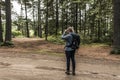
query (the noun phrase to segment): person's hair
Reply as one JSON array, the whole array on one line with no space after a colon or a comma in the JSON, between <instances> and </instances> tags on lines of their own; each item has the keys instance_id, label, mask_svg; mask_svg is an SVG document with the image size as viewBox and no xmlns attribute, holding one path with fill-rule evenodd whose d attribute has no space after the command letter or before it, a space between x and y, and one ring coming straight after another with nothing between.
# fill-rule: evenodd
<instances>
[{"instance_id":1,"label":"person's hair","mask_svg":"<svg viewBox=\"0 0 120 80\"><path fill-rule=\"evenodd\" d=\"M74 31L73 27L69 27L68 26L67 31L71 32L75 32Z\"/></svg>"}]
</instances>

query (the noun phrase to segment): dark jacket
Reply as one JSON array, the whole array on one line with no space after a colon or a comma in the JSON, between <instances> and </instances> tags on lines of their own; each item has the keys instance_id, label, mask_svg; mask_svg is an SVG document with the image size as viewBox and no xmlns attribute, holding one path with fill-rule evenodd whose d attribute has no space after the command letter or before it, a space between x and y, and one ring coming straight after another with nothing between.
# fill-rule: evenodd
<instances>
[{"instance_id":1,"label":"dark jacket","mask_svg":"<svg viewBox=\"0 0 120 80\"><path fill-rule=\"evenodd\" d=\"M63 33L62 38L63 39L66 41L65 50L66 51L72 51L75 50L70 47L67 46L70 46L72 43L73 38L71 34L75 34L71 32L72 33L67 34Z\"/></svg>"}]
</instances>

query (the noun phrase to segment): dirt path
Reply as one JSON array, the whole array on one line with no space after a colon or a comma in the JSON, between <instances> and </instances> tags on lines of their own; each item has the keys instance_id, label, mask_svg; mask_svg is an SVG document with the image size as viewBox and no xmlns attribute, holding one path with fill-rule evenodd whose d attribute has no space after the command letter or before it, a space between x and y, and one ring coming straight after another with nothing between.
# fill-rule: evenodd
<instances>
[{"instance_id":1,"label":"dirt path","mask_svg":"<svg viewBox=\"0 0 120 80\"><path fill-rule=\"evenodd\" d=\"M93 52L93 56L92 58L92 54L85 56L87 53L85 50L85 54L76 54L76 59L77 67L76 71L77 75L75 76L70 75L70 76L65 75L65 61L64 54L61 55L60 52L62 52L62 50L58 50L64 46L59 46L54 44L47 44L47 42L44 42L44 41L39 43L34 42L34 44L30 44L35 40L32 40L28 42L30 43L26 43L29 41L27 40L23 40L23 42L18 40L15 40L16 47L10 48L8 48L4 47L0 48L0 80L120 80L120 63L119 56L113 56L109 55L105 56L107 53L103 56L102 58L103 54L99 56ZM42 49L46 47L46 48L48 47L48 50L46 51ZM53 55L52 50L53 52L58 51L58 53L54 53ZM52 45L52 49L48 46ZM79 52L83 52L82 48ZM46 45L42 45L43 42ZM40 51L37 50L40 49ZM96 58L93 57L96 56ZM24 43L25 43L27 44L23 44ZM42 46L39 45L41 44ZM32 45L32 47L30 46ZM88 50L87 48L86 50ZM44 53L46 54L43 54Z\"/></svg>"},{"instance_id":2,"label":"dirt path","mask_svg":"<svg viewBox=\"0 0 120 80\"><path fill-rule=\"evenodd\" d=\"M68 76L64 74L65 68L65 64L64 59L58 57L56 58L60 58L57 60L51 59L46 56L43 57L46 59L39 59L23 58L19 58L19 56L17 57L0 57L0 80L120 80L120 63L115 61L116 62L111 61L97 60L95 62L91 62L93 59L88 58L90 59L80 58L79 60L77 57L77 69L76 71L77 75L75 76L71 76L73 75Z\"/></svg>"}]
</instances>

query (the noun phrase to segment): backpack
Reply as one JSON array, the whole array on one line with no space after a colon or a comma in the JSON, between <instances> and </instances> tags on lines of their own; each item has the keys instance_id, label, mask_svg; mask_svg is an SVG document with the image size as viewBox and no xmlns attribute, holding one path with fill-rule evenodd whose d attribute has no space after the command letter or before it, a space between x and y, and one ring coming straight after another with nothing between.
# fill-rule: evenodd
<instances>
[{"instance_id":1,"label":"backpack","mask_svg":"<svg viewBox=\"0 0 120 80\"><path fill-rule=\"evenodd\" d=\"M71 34L73 38L72 43L70 46L72 49L78 49L80 45L80 36L77 34Z\"/></svg>"}]
</instances>

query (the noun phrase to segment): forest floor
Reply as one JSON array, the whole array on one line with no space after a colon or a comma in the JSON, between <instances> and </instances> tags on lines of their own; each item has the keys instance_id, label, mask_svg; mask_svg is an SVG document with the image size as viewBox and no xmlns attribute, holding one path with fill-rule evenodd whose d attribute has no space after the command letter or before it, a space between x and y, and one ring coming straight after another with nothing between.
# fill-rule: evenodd
<instances>
[{"instance_id":1,"label":"forest floor","mask_svg":"<svg viewBox=\"0 0 120 80\"><path fill-rule=\"evenodd\" d=\"M106 45L98 44L100 45L82 45L78 51L76 53L76 76L68 75L70 76L64 74L66 66L65 63L64 45L59 45L48 42L41 39L31 38L30 39L26 38L16 38L12 40L14 41L15 46L11 47L0 47L0 80L120 80L120 55L110 55L109 52L111 51L111 47Z\"/></svg>"}]
</instances>

